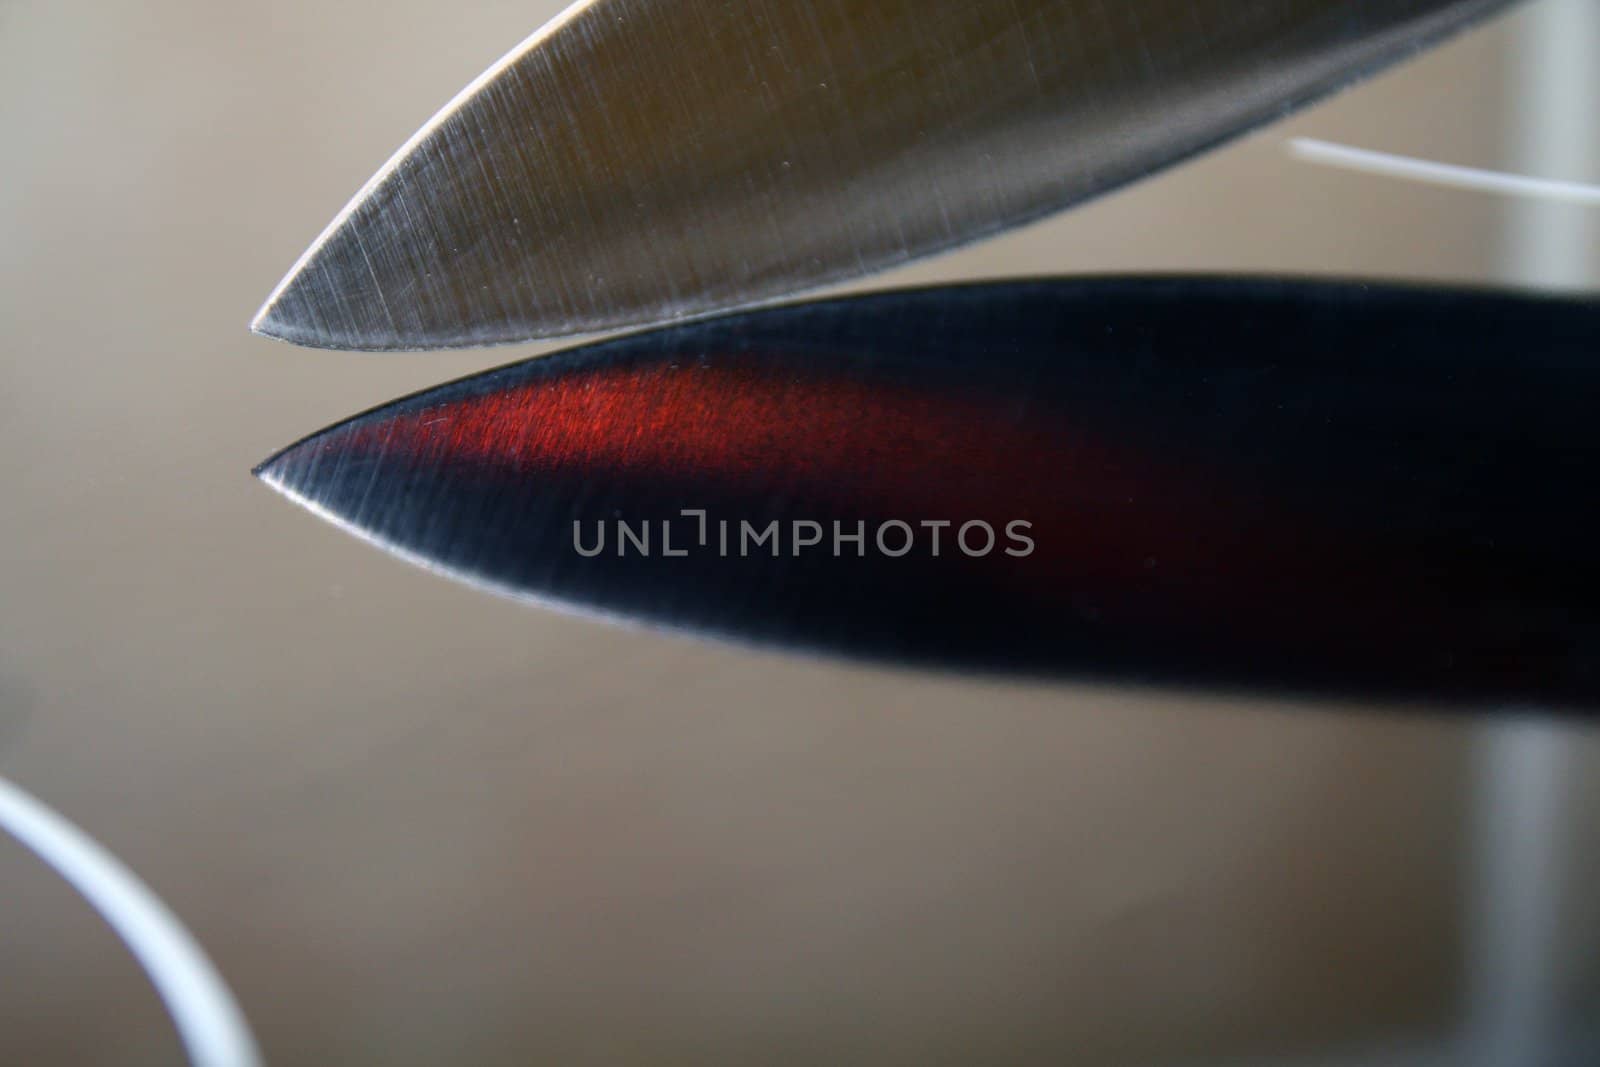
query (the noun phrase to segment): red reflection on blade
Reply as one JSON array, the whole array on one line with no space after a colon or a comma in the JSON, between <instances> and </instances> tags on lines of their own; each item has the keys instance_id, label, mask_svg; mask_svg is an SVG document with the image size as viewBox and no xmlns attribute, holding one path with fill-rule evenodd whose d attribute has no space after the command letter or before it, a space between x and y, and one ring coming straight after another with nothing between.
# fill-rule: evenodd
<instances>
[{"instance_id":1,"label":"red reflection on blade","mask_svg":"<svg viewBox=\"0 0 1600 1067\"><path fill-rule=\"evenodd\" d=\"M1323 657L1338 647L1352 661L1407 670L1421 648L1475 647L1480 620L1459 610L1462 594L1484 584L1469 561L1442 583L1432 549L1386 533L1380 516L1366 529L1339 524L1336 506L1313 513L1289 510L1256 483L1248 457L1152 451L1132 428L1127 442L1107 442L1104 417L1093 435L1072 417L1070 398L1032 399L1024 391L858 376L841 360L822 360L804 371L750 360L581 366L491 392L406 411L374 413L307 443L328 453L363 452L447 473L458 466L515 480L561 474L621 485L705 486L757 503L778 498L820 507L828 518L981 521L1002 532L1014 520L1027 521L1035 552L1017 559L998 551L978 561L947 552L941 565L975 573L1044 614L1077 612L1088 601L1097 616L1144 632L1203 638L1222 631L1267 657Z\"/></svg>"},{"instance_id":2,"label":"red reflection on blade","mask_svg":"<svg viewBox=\"0 0 1600 1067\"><path fill-rule=\"evenodd\" d=\"M1170 528L1168 565L1215 567L1228 539L1206 538L1195 525L1207 514L1259 511L1252 501L1219 502L1222 486L1196 469L1193 456L1158 459L1095 441L1055 411L1035 407L1025 396L955 394L948 385L927 387L822 373L803 376L770 365L697 363L594 367L362 423L328 434L324 447L370 449L385 455L439 464L468 463L527 478L552 471L603 478L665 478L753 495L778 494L828 502L831 507L867 518L983 520L1001 529L1012 520L1032 521L1050 543L1045 562L1080 573L1090 560L1101 578L1123 578L1151 566L1143 549L1130 550L1127 531Z\"/></svg>"}]
</instances>

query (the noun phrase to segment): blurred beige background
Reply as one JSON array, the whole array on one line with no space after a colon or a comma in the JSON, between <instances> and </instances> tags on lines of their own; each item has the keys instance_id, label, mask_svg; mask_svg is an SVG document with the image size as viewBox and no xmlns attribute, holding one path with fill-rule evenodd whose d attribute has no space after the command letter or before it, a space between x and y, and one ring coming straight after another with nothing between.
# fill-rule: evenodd
<instances>
[{"instance_id":1,"label":"blurred beige background","mask_svg":"<svg viewBox=\"0 0 1600 1067\"><path fill-rule=\"evenodd\" d=\"M563 618L454 586L380 554L288 505L246 473L273 448L356 410L521 353L363 356L300 351L251 337L244 324L279 276L353 191L434 109L557 8L547 1L288 0L267 6L180 0L3 0L0 30L0 770L86 827L141 873L192 927L241 999L269 1061L418 1064L446 1062L1060 1062L1127 1065L1238 1062L1421 1062L1462 1032L1480 1050L1556 1041L1600 1006L1600 744L1575 726L1499 728L1391 709L1251 704L1165 692L1008 686L755 655ZM1298 133L1480 166L1527 167L1538 88L1529 45L1560 0L1549 0L1229 150L1061 219L873 283L1028 273L1162 268L1279 270L1491 281L1554 263L1538 235L1577 250L1543 284L1599 279L1587 215L1313 169L1286 156L1283 138ZM158 1000L108 928L21 847L0 839L0 1062L170 1063L183 1055ZM1572 157L1558 177L1600 179L1600 162Z\"/></svg>"}]
</instances>

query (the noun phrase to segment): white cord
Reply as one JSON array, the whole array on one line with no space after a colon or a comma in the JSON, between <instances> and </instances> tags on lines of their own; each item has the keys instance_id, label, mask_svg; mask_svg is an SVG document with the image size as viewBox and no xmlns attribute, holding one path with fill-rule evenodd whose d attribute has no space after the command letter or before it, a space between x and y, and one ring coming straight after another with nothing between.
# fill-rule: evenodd
<instances>
[{"instance_id":1,"label":"white cord","mask_svg":"<svg viewBox=\"0 0 1600 1067\"><path fill-rule=\"evenodd\" d=\"M58 813L4 778L0 778L0 825L60 875L106 920L145 970L171 1016L192 1063L198 1067L256 1067L261 1061L255 1041L236 1001L199 945L168 907L117 858Z\"/></svg>"},{"instance_id":2,"label":"white cord","mask_svg":"<svg viewBox=\"0 0 1600 1067\"><path fill-rule=\"evenodd\" d=\"M1600 184L1549 179L1436 162L1342 145L1310 138L1294 138L1287 143L1290 153L1303 161L1399 179L1475 191L1564 202L1586 206L1600 206Z\"/></svg>"}]
</instances>

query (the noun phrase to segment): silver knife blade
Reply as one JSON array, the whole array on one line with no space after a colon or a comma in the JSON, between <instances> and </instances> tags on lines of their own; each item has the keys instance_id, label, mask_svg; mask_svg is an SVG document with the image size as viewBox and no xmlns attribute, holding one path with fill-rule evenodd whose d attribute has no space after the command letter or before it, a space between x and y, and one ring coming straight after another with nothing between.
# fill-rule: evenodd
<instances>
[{"instance_id":1,"label":"silver knife blade","mask_svg":"<svg viewBox=\"0 0 1600 1067\"><path fill-rule=\"evenodd\" d=\"M761 302L879 270L1032 220L1161 169L1317 99L1504 8L1511 0L989 0L592 0L574 5L476 81L400 150L319 237L264 305L252 326L258 333L309 346L379 350L468 347L669 321Z\"/></svg>"}]
</instances>

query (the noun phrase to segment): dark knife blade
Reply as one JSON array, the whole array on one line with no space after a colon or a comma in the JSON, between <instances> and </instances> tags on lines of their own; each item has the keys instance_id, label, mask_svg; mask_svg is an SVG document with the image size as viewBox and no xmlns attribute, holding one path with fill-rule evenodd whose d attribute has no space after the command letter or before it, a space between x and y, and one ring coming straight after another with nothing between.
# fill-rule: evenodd
<instances>
[{"instance_id":1,"label":"dark knife blade","mask_svg":"<svg viewBox=\"0 0 1600 1067\"><path fill-rule=\"evenodd\" d=\"M473 84L396 155L323 233L260 310L254 329L292 342L331 348L394 349L472 346L656 323L772 300L888 267L1038 218L1173 164L1313 101L1507 6L1507 0L805 0L684 3L671 0L594 0L574 6Z\"/></svg>"},{"instance_id":2,"label":"dark knife blade","mask_svg":"<svg viewBox=\"0 0 1600 1067\"><path fill-rule=\"evenodd\" d=\"M643 333L504 367L395 402L310 437L265 462L257 473L291 498L415 562L502 593L732 639L955 669L1462 701L1594 704L1600 692L1600 514L1590 498L1600 454L1600 304L1459 290L1245 279L1156 278L1046 281L909 291L774 309Z\"/></svg>"}]
</instances>

